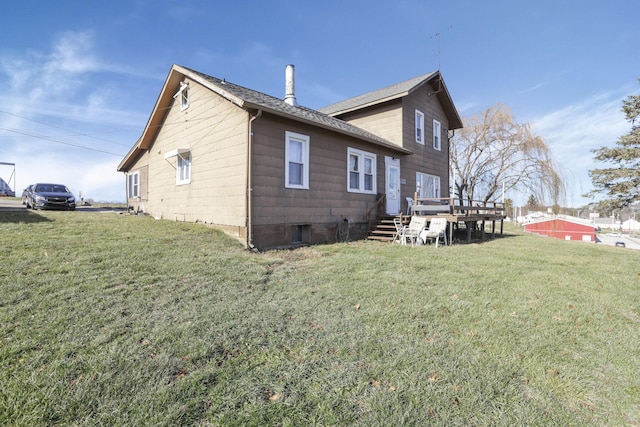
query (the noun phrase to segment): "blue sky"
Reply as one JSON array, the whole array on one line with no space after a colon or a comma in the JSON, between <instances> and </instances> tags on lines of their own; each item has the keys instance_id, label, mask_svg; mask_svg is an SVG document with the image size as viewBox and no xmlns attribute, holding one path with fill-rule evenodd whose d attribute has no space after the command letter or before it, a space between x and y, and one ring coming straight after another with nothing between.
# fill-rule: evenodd
<instances>
[{"instance_id":1,"label":"blue sky","mask_svg":"<svg viewBox=\"0 0 640 427\"><path fill-rule=\"evenodd\" d=\"M16 162L15 185L19 190L36 180L65 182L73 192L98 201L124 201L124 176L115 170L118 163L140 135L173 62L275 96L284 97L285 64L296 65L296 97L300 104L314 109L440 68L461 117L470 116L499 102L511 108L518 122L529 122L534 132L545 139L568 185L566 205L579 206L589 201L580 196L592 188L586 171L595 167L590 149L613 144L631 128L620 109L625 97L640 93L640 29L636 0L588 1L433 1L429 0L365 1L261 1L121 0L81 2L62 0L51 2L24 0L7 5L0 17L0 162ZM13 170L0 166L0 177L8 180Z\"/></svg>"}]
</instances>

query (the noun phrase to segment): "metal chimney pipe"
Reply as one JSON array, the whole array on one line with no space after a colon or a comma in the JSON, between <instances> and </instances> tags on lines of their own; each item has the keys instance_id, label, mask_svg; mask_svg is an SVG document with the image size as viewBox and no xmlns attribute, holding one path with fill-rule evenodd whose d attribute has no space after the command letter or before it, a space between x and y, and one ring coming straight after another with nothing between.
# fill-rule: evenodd
<instances>
[{"instance_id":1,"label":"metal chimney pipe","mask_svg":"<svg viewBox=\"0 0 640 427\"><path fill-rule=\"evenodd\" d=\"M295 95L295 88L294 65L288 64L286 67L286 71L285 75L286 79L285 95L284 102L290 105L295 106L297 105L297 101Z\"/></svg>"}]
</instances>

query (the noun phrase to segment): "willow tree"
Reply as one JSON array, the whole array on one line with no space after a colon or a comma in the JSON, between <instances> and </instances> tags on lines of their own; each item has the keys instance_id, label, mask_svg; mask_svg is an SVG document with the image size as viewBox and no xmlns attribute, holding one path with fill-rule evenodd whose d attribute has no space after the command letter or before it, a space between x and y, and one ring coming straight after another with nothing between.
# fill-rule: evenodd
<instances>
[{"instance_id":1,"label":"willow tree","mask_svg":"<svg viewBox=\"0 0 640 427\"><path fill-rule=\"evenodd\" d=\"M514 118L512 112L508 107L498 104L472 117L463 119L464 126L450 141L450 168L454 177L454 195L470 204L474 201L494 201L503 195L503 191L519 190L532 194L540 201L545 201L549 205L558 205L560 200L564 195L564 184L551 158L549 149L542 138L533 134L528 123L518 123Z\"/></svg>"},{"instance_id":2,"label":"willow tree","mask_svg":"<svg viewBox=\"0 0 640 427\"><path fill-rule=\"evenodd\" d=\"M627 134L620 137L614 147L602 147L594 150L596 161L610 163L611 167L590 170L589 175L595 189L584 196L591 197L601 193L607 198L600 203L602 208L611 209L619 209L640 201L640 123L635 123L640 117L640 95L628 97L623 103L622 109L627 119L632 124L631 131Z\"/></svg>"}]
</instances>

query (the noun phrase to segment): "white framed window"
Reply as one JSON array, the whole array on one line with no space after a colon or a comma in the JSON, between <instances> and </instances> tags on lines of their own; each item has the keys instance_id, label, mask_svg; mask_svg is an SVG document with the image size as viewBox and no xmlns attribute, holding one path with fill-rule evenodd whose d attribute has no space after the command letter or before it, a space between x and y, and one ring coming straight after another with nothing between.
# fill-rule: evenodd
<instances>
[{"instance_id":1,"label":"white framed window","mask_svg":"<svg viewBox=\"0 0 640 427\"><path fill-rule=\"evenodd\" d=\"M309 136L287 131L285 133L285 188L309 189L309 148L310 140Z\"/></svg>"},{"instance_id":2,"label":"white framed window","mask_svg":"<svg viewBox=\"0 0 640 427\"><path fill-rule=\"evenodd\" d=\"M191 152L185 152L177 155L176 172L176 185L189 184L191 179Z\"/></svg>"},{"instance_id":3,"label":"white framed window","mask_svg":"<svg viewBox=\"0 0 640 427\"><path fill-rule=\"evenodd\" d=\"M417 143L421 144L425 144L425 139L424 135L425 131L424 124L424 113L418 110L415 110L415 138Z\"/></svg>"},{"instance_id":4,"label":"white framed window","mask_svg":"<svg viewBox=\"0 0 640 427\"><path fill-rule=\"evenodd\" d=\"M440 185L440 177L438 176L423 173L419 172L416 172L416 190L419 198L441 198Z\"/></svg>"},{"instance_id":5,"label":"white framed window","mask_svg":"<svg viewBox=\"0 0 640 427\"><path fill-rule=\"evenodd\" d=\"M174 95L174 99L179 99L180 102L181 112L189 107L189 87L188 83L182 82L180 82L180 88L178 92Z\"/></svg>"},{"instance_id":6,"label":"white framed window","mask_svg":"<svg viewBox=\"0 0 640 427\"><path fill-rule=\"evenodd\" d=\"M349 147L347 150L348 166L348 178L347 191L354 192L372 194L376 194L377 158L375 154Z\"/></svg>"},{"instance_id":7,"label":"white framed window","mask_svg":"<svg viewBox=\"0 0 640 427\"><path fill-rule=\"evenodd\" d=\"M433 148L436 150L441 151L441 126L440 122L434 119L433 122Z\"/></svg>"},{"instance_id":8,"label":"white framed window","mask_svg":"<svg viewBox=\"0 0 640 427\"><path fill-rule=\"evenodd\" d=\"M139 172L134 172L129 174L128 173L127 179L128 177L128 183L127 188L128 194L128 198L138 198L139 196Z\"/></svg>"}]
</instances>

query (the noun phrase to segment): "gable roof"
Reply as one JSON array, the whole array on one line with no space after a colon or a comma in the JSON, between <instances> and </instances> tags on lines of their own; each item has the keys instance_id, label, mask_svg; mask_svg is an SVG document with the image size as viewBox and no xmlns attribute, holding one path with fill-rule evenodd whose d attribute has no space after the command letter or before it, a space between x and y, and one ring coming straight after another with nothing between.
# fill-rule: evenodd
<instances>
[{"instance_id":1,"label":"gable roof","mask_svg":"<svg viewBox=\"0 0 640 427\"><path fill-rule=\"evenodd\" d=\"M597 226L592 222L575 217L561 214L550 216L546 216L541 218L537 218L533 220L529 223L524 225L525 226L554 221L558 220L595 229Z\"/></svg>"},{"instance_id":2,"label":"gable roof","mask_svg":"<svg viewBox=\"0 0 640 427\"><path fill-rule=\"evenodd\" d=\"M412 152L372 133L324 113L301 106L293 106L284 102L284 100L214 77L174 64L171 69L141 137L127 154L118 166L118 171L126 170L139 154L151 146L168 111L165 107L173 102L173 96L183 78L187 77L195 81L243 109L252 109L259 110L347 135L390 149L400 154L412 154Z\"/></svg>"},{"instance_id":3,"label":"gable roof","mask_svg":"<svg viewBox=\"0 0 640 427\"><path fill-rule=\"evenodd\" d=\"M404 97L417 90L427 84L433 83L435 87L435 92L449 121L449 129L456 129L462 128L462 122L439 71L435 71L398 83L341 101L319 109L318 111L332 116L336 116L393 100Z\"/></svg>"}]
</instances>

